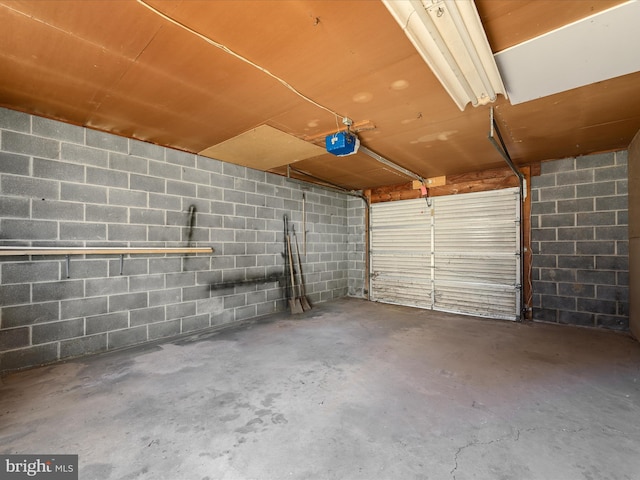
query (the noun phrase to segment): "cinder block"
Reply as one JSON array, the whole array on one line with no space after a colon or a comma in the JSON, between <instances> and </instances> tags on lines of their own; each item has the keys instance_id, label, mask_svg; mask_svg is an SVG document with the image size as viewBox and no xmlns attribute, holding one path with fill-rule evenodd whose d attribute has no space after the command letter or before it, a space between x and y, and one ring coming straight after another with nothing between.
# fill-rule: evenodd
<instances>
[{"instance_id":1,"label":"cinder block","mask_svg":"<svg viewBox=\"0 0 640 480\"><path fill-rule=\"evenodd\" d=\"M593 285L578 283L559 283L557 286L558 295L563 296L571 296L587 298L595 298L595 286Z\"/></svg>"},{"instance_id":2,"label":"cinder block","mask_svg":"<svg viewBox=\"0 0 640 480\"><path fill-rule=\"evenodd\" d=\"M579 184L592 183L594 180L594 172L591 168L587 170L581 170L564 172L560 172L556 174L556 179L557 185L575 185Z\"/></svg>"},{"instance_id":3,"label":"cinder block","mask_svg":"<svg viewBox=\"0 0 640 480\"><path fill-rule=\"evenodd\" d=\"M164 226L160 227L148 226L148 241L153 242L171 242L173 243L181 241L182 235L181 228L177 227Z\"/></svg>"},{"instance_id":4,"label":"cinder block","mask_svg":"<svg viewBox=\"0 0 640 480\"><path fill-rule=\"evenodd\" d=\"M109 199L108 203L111 205L115 205L137 207L148 207L148 196L146 192L135 191L112 188L109 188ZM105 201L100 203L107 203Z\"/></svg>"},{"instance_id":5,"label":"cinder block","mask_svg":"<svg viewBox=\"0 0 640 480\"><path fill-rule=\"evenodd\" d=\"M32 116L32 134L44 137L80 144L84 144L84 128L78 126L36 116Z\"/></svg>"},{"instance_id":6,"label":"cinder block","mask_svg":"<svg viewBox=\"0 0 640 480\"><path fill-rule=\"evenodd\" d=\"M182 181L189 183L198 184L209 184L209 174L203 172L203 171L193 168L183 167L182 172Z\"/></svg>"},{"instance_id":7,"label":"cinder block","mask_svg":"<svg viewBox=\"0 0 640 480\"><path fill-rule=\"evenodd\" d=\"M65 143L61 143L61 151L60 156L61 160L73 162L86 165L91 165L99 167L108 167L108 152L97 148L92 148L80 145Z\"/></svg>"},{"instance_id":8,"label":"cinder block","mask_svg":"<svg viewBox=\"0 0 640 480\"><path fill-rule=\"evenodd\" d=\"M7 217L28 218L30 213L30 206L31 202L28 198L0 197L0 209L3 217Z\"/></svg>"},{"instance_id":9,"label":"cinder block","mask_svg":"<svg viewBox=\"0 0 640 480\"><path fill-rule=\"evenodd\" d=\"M198 198L208 200L222 200L223 196L223 190L219 188L213 187L206 185L197 185L197 194Z\"/></svg>"},{"instance_id":10,"label":"cinder block","mask_svg":"<svg viewBox=\"0 0 640 480\"><path fill-rule=\"evenodd\" d=\"M111 295L126 292L128 289L128 278L124 276L119 276L117 277L87 279L85 283L85 293L87 297L106 295Z\"/></svg>"},{"instance_id":11,"label":"cinder block","mask_svg":"<svg viewBox=\"0 0 640 480\"><path fill-rule=\"evenodd\" d=\"M542 242L540 248L542 254L550 255L555 254L560 254L571 255L575 254L575 243L570 241L559 241L557 242Z\"/></svg>"},{"instance_id":12,"label":"cinder block","mask_svg":"<svg viewBox=\"0 0 640 480\"><path fill-rule=\"evenodd\" d=\"M246 220L244 217L230 216L225 216L223 223L224 228L231 229L239 229L244 230L246 227Z\"/></svg>"},{"instance_id":13,"label":"cinder block","mask_svg":"<svg viewBox=\"0 0 640 480\"><path fill-rule=\"evenodd\" d=\"M7 175L3 175L0 179L1 188L3 195L9 195L27 197L50 199L54 200L59 199L60 193L60 183L52 180Z\"/></svg>"},{"instance_id":14,"label":"cinder block","mask_svg":"<svg viewBox=\"0 0 640 480\"><path fill-rule=\"evenodd\" d=\"M576 163L576 158L565 158L565 159L546 162L541 162L541 174L544 175L552 173L574 170Z\"/></svg>"},{"instance_id":15,"label":"cinder block","mask_svg":"<svg viewBox=\"0 0 640 480\"><path fill-rule=\"evenodd\" d=\"M181 206L181 198L171 195L148 193L149 201L149 208L155 208L165 210L180 211L182 207Z\"/></svg>"},{"instance_id":16,"label":"cinder block","mask_svg":"<svg viewBox=\"0 0 640 480\"><path fill-rule=\"evenodd\" d=\"M579 169L595 169L595 168L611 166L615 164L615 155L614 151L609 153L597 154L593 154L585 156L580 156L576 158L576 168Z\"/></svg>"},{"instance_id":17,"label":"cinder block","mask_svg":"<svg viewBox=\"0 0 640 480\"><path fill-rule=\"evenodd\" d=\"M222 171L224 175L226 175L237 178L246 178L247 168L242 166L229 163L223 163L222 167Z\"/></svg>"},{"instance_id":18,"label":"cinder block","mask_svg":"<svg viewBox=\"0 0 640 480\"><path fill-rule=\"evenodd\" d=\"M185 152L180 151L173 149L167 148L165 152L165 156L166 162L175 164L187 167L195 167L196 155Z\"/></svg>"},{"instance_id":19,"label":"cinder block","mask_svg":"<svg viewBox=\"0 0 640 480\"><path fill-rule=\"evenodd\" d=\"M165 274L173 272L181 272L182 268L182 258L180 257L173 256L169 257L161 258L153 257L149 259L149 273L154 274Z\"/></svg>"},{"instance_id":20,"label":"cinder block","mask_svg":"<svg viewBox=\"0 0 640 480\"><path fill-rule=\"evenodd\" d=\"M176 288L172 289L168 289L152 291L149 292L149 306L154 306L171 304L180 302L182 289L180 288Z\"/></svg>"},{"instance_id":21,"label":"cinder block","mask_svg":"<svg viewBox=\"0 0 640 480\"><path fill-rule=\"evenodd\" d=\"M628 228L625 226L604 226L602 227L596 227L596 231L595 240L628 240Z\"/></svg>"},{"instance_id":22,"label":"cinder block","mask_svg":"<svg viewBox=\"0 0 640 480\"><path fill-rule=\"evenodd\" d=\"M106 224L111 223L126 223L128 215L127 208L114 206L102 205L97 205L87 204L85 208L86 221L91 222L98 222Z\"/></svg>"},{"instance_id":23,"label":"cinder block","mask_svg":"<svg viewBox=\"0 0 640 480\"><path fill-rule=\"evenodd\" d=\"M107 238L106 233L106 224L92 223L66 222L60 222L60 240L104 240Z\"/></svg>"},{"instance_id":24,"label":"cinder block","mask_svg":"<svg viewBox=\"0 0 640 480\"><path fill-rule=\"evenodd\" d=\"M616 194L616 181L604 181L606 182L601 182L589 184L583 184L575 186L576 192L576 198L581 198L586 197L590 198L597 197L607 196Z\"/></svg>"},{"instance_id":25,"label":"cinder block","mask_svg":"<svg viewBox=\"0 0 640 480\"><path fill-rule=\"evenodd\" d=\"M154 324L149 324L148 327L149 340L151 340L175 336L181 333L181 323L180 319L176 319Z\"/></svg>"},{"instance_id":26,"label":"cinder block","mask_svg":"<svg viewBox=\"0 0 640 480\"><path fill-rule=\"evenodd\" d=\"M195 285L196 279L195 272L182 272L178 273L170 273L166 274L166 284L167 288L182 287L186 287Z\"/></svg>"},{"instance_id":27,"label":"cinder block","mask_svg":"<svg viewBox=\"0 0 640 480\"><path fill-rule=\"evenodd\" d=\"M107 333L94 335L66 340L60 342L60 359L67 358L76 357L103 352L107 350Z\"/></svg>"},{"instance_id":28,"label":"cinder block","mask_svg":"<svg viewBox=\"0 0 640 480\"><path fill-rule=\"evenodd\" d=\"M627 331L629 330L629 320L628 316L623 317L619 316L603 315L596 315L596 326L614 330Z\"/></svg>"},{"instance_id":29,"label":"cinder block","mask_svg":"<svg viewBox=\"0 0 640 480\"><path fill-rule=\"evenodd\" d=\"M148 174L148 160L140 157L112 152L109 152L109 169L142 174Z\"/></svg>"},{"instance_id":30,"label":"cinder block","mask_svg":"<svg viewBox=\"0 0 640 480\"><path fill-rule=\"evenodd\" d=\"M129 315L128 310L124 312L119 312L87 317L85 321L85 331L86 335L92 335L105 332L127 328L129 325Z\"/></svg>"},{"instance_id":31,"label":"cinder block","mask_svg":"<svg viewBox=\"0 0 640 480\"><path fill-rule=\"evenodd\" d=\"M576 271L569 269L562 269L540 268L540 281L557 282L576 282ZM550 306L547 308L559 308ZM584 283L590 283L589 281Z\"/></svg>"},{"instance_id":32,"label":"cinder block","mask_svg":"<svg viewBox=\"0 0 640 480\"><path fill-rule=\"evenodd\" d=\"M4 263L2 266L2 284L6 285L19 283L24 284L34 282L54 281L59 279L60 265L60 261L40 261L36 262L22 261L14 263Z\"/></svg>"},{"instance_id":33,"label":"cinder block","mask_svg":"<svg viewBox=\"0 0 640 480\"><path fill-rule=\"evenodd\" d=\"M597 298L603 300L609 300L619 302L623 302L627 303L629 300L629 287L624 286L597 285Z\"/></svg>"},{"instance_id":34,"label":"cinder block","mask_svg":"<svg viewBox=\"0 0 640 480\"><path fill-rule=\"evenodd\" d=\"M0 220L0 230L4 239L12 239L14 242L20 240L56 240L58 237L58 226L57 222L53 221L32 220L27 222L21 219L6 218Z\"/></svg>"},{"instance_id":35,"label":"cinder block","mask_svg":"<svg viewBox=\"0 0 640 480\"><path fill-rule=\"evenodd\" d=\"M133 284L136 282L140 275L144 275L148 274L148 261L146 257L134 256L124 257L124 262L121 264L120 258L114 258L110 255L109 260L109 276L114 277L124 275L129 277Z\"/></svg>"},{"instance_id":36,"label":"cinder block","mask_svg":"<svg viewBox=\"0 0 640 480\"><path fill-rule=\"evenodd\" d=\"M129 139L129 152L133 155L146 158L158 160L164 160L164 156L165 148L161 146L150 143L132 139Z\"/></svg>"},{"instance_id":37,"label":"cinder block","mask_svg":"<svg viewBox=\"0 0 640 480\"><path fill-rule=\"evenodd\" d=\"M30 158L27 156L4 152L0 152L0 173L4 173L28 176L30 173Z\"/></svg>"},{"instance_id":38,"label":"cinder block","mask_svg":"<svg viewBox=\"0 0 640 480\"><path fill-rule=\"evenodd\" d=\"M594 268L595 262L593 256L563 255L558 255L558 268L577 269L590 269Z\"/></svg>"},{"instance_id":39,"label":"cinder block","mask_svg":"<svg viewBox=\"0 0 640 480\"><path fill-rule=\"evenodd\" d=\"M531 207L531 211L532 215L553 214L557 213L556 210L556 201L549 201L545 202L538 202L532 203Z\"/></svg>"},{"instance_id":40,"label":"cinder block","mask_svg":"<svg viewBox=\"0 0 640 480\"><path fill-rule=\"evenodd\" d=\"M99 314L107 313L107 297L97 297L95 298L86 298L71 300L61 301L61 318L68 319L89 316Z\"/></svg>"},{"instance_id":41,"label":"cinder block","mask_svg":"<svg viewBox=\"0 0 640 480\"><path fill-rule=\"evenodd\" d=\"M209 298L210 294L210 286L206 284L196 286L183 288L182 293L182 297L183 301L200 300Z\"/></svg>"},{"instance_id":42,"label":"cinder block","mask_svg":"<svg viewBox=\"0 0 640 480\"><path fill-rule=\"evenodd\" d=\"M234 215L234 206L232 203L213 201L211 203L211 213L219 215Z\"/></svg>"},{"instance_id":43,"label":"cinder block","mask_svg":"<svg viewBox=\"0 0 640 480\"><path fill-rule=\"evenodd\" d=\"M532 314L533 312L533 319L544 322L552 322L557 323L558 319L558 311L554 309L540 308L534 308Z\"/></svg>"},{"instance_id":44,"label":"cinder block","mask_svg":"<svg viewBox=\"0 0 640 480\"><path fill-rule=\"evenodd\" d=\"M12 350L29 346L30 344L30 339L29 328L25 327L18 328L6 329L0 330L0 351Z\"/></svg>"},{"instance_id":45,"label":"cinder block","mask_svg":"<svg viewBox=\"0 0 640 480\"><path fill-rule=\"evenodd\" d=\"M577 298L577 311L590 312L596 314L615 315L617 310L616 309L616 302L612 301L597 299Z\"/></svg>"},{"instance_id":46,"label":"cinder block","mask_svg":"<svg viewBox=\"0 0 640 480\"><path fill-rule=\"evenodd\" d=\"M628 197L625 195L618 195L616 196L612 196L596 198L596 211L619 210L628 210Z\"/></svg>"},{"instance_id":47,"label":"cinder block","mask_svg":"<svg viewBox=\"0 0 640 480\"><path fill-rule=\"evenodd\" d=\"M136 326L145 325L151 323L161 322L165 321L165 306L155 306L151 307L133 310L129 311L130 324L132 327Z\"/></svg>"},{"instance_id":48,"label":"cinder block","mask_svg":"<svg viewBox=\"0 0 640 480\"><path fill-rule=\"evenodd\" d=\"M567 324L587 326L595 327L595 315L592 313L581 312L571 311L567 311L559 310L558 313L558 322L563 324Z\"/></svg>"},{"instance_id":49,"label":"cinder block","mask_svg":"<svg viewBox=\"0 0 640 480\"><path fill-rule=\"evenodd\" d=\"M202 314L200 315L195 315L190 317L182 318L181 321L181 332L184 333L200 330L210 327L210 314Z\"/></svg>"},{"instance_id":50,"label":"cinder block","mask_svg":"<svg viewBox=\"0 0 640 480\"><path fill-rule=\"evenodd\" d=\"M10 130L28 133L31 131L31 115L21 112L4 108L0 108L0 128Z\"/></svg>"},{"instance_id":51,"label":"cinder block","mask_svg":"<svg viewBox=\"0 0 640 480\"><path fill-rule=\"evenodd\" d=\"M581 255L611 255L615 254L616 243L613 241L588 241L584 242L576 242L576 254Z\"/></svg>"},{"instance_id":52,"label":"cinder block","mask_svg":"<svg viewBox=\"0 0 640 480\"><path fill-rule=\"evenodd\" d=\"M36 219L61 220L75 221L80 222L84 220L84 205L73 202L64 202L53 200L45 200L33 199L32 204L32 218Z\"/></svg>"},{"instance_id":53,"label":"cinder block","mask_svg":"<svg viewBox=\"0 0 640 480\"><path fill-rule=\"evenodd\" d=\"M0 353L0 370L6 372L14 370L43 365L56 361L58 358L58 343L50 343L50 344L34 346L16 350L12 350Z\"/></svg>"},{"instance_id":54,"label":"cinder block","mask_svg":"<svg viewBox=\"0 0 640 480\"><path fill-rule=\"evenodd\" d=\"M222 162L216 160L201 156L196 156L196 167L200 170L204 170L215 173L222 173Z\"/></svg>"},{"instance_id":55,"label":"cinder block","mask_svg":"<svg viewBox=\"0 0 640 480\"><path fill-rule=\"evenodd\" d=\"M87 146L94 147L104 150L114 151L124 153L128 153L129 147L128 140L127 138L118 136L111 134L90 129L86 129L85 135L85 141Z\"/></svg>"},{"instance_id":56,"label":"cinder block","mask_svg":"<svg viewBox=\"0 0 640 480\"><path fill-rule=\"evenodd\" d=\"M624 210L625 211L620 211L616 212L616 225L621 226L628 226L629 223L628 218L628 211Z\"/></svg>"},{"instance_id":57,"label":"cinder block","mask_svg":"<svg viewBox=\"0 0 640 480\"><path fill-rule=\"evenodd\" d=\"M148 340L147 333L147 325L143 325L137 327L114 331L108 332L108 349L111 350L139 344Z\"/></svg>"},{"instance_id":58,"label":"cinder block","mask_svg":"<svg viewBox=\"0 0 640 480\"><path fill-rule=\"evenodd\" d=\"M173 180L167 180L167 194L191 197L196 197L196 185L190 183Z\"/></svg>"},{"instance_id":59,"label":"cinder block","mask_svg":"<svg viewBox=\"0 0 640 480\"><path fill-rule=\"evenodd\" d=\"M223 198L225 202L244 204L245 202L245 193L241 191L237 191L229 189L225 189L223 193Z\"/></svg>"},{"instance_id":60,"label":"cinder block","mask_svg":"<svg viewBox=\"0 0 640 480\"><path fill-rule=\"evenodd\" d=\"M243 307L237 308L235 310L235 321L240 321L256 317L257 315L256 309L256 305L248 305Z\"/></svg>"},{"instance_id":61,"label":"cinder block","mask_svg":"<svg viewBox=\"0 0 640 480\"><path fill-rule=\"evenodd\" d=\"M624 256L596 256L596 268L600 270L621 270L625 271L629 270L629 261L628 257Z\"/></svg>"},{"instance_id":62,"label":"cinder block","mask_svg":"<svg viewBox=\"0 0 640 480\"><path fill-rule=\"evenodd\" d=\"M594 209L594 203L593 199L589 198L580 198L582 199L568 200L559 200L557 203L558 213L585 212L592 212ZM553 213L551 212L544 212L547 213Z\"/></svg>"},{"instance_id":63,"label":"cinder block","mask_svg":"<svg viewBox=\"0 0 640 480\"><path fill-rule=\"evenodd\" d=\"M166 305L165 309L166 311L166 319L169 320L192 316L196 314L196 301L189 301L191 302L186 302L169 305Z\"/></svg>"},{"instance_id":64,"label":"cinder block","mask_svg":"<svg viewBox=\"0 0 640 480\"><path fill-rule=\"evenodd\" d=\"M42 323L55 321L59 319L59 302L51 302L49 303L35 303L27 305L5 307L0 310L1 316L2 328L8 328L31 325Z\"/></svg>"},{"instance_id":65,"label":"cinder block","mask_svg":"<svg viewBox=\"0 0 640 480\"><path fill-rule=\"evenodd\" d=\"M576 282L583 283L599 285L615 285L616 279L616 272L614 271L583 270L576 270Z\"/></svg>"},{"instance_id":66,"label":"cinder block","mask_svg":"<svg viewBox=\"0 0 640 480\"><path fill-rule=\"evenodd\" d=\"M628 178L628 169L626 165L617 165L619 166L612 167L600 168L595 170L595 182L603 182L613 180L623 180Z\"/></svg>"},{"instance_id":67,"label":"cinder block","mask_svg":"<svg viewBox=\"0 0 640 480\"><path fill-rule=\"evenodd\" d=\"M615 252L599 252L597 253L608 254L614 254L624 256L629 256L629 242L627 241L616 241L615 244Z\"/></svg>"},{"instance_id":68,"label":"cinder block","mask_svg":"<svg viewBox=\"0 0 640 480\"><path fill-rule=\"evenodd\" d=\"M150 176L161 178L165 180L169 179L180 180L181 178L181 167L177 165L169 164L171 163L159 162L150 160L148 164L148 172Z\"/></svg>"},{"instance_id":69,"label":"cinder block","mask_svg":"<svg viewBox=\"0 0 640 480\"><path fill-rule=\"evenodd\" d=\"M588 226L590 227L575 227L557 228L557 238L559 241L576 240L586 241L595 239L595 231L594 227ZM548 252L548 244L543 244L543 248ZM570 253L568 252L558 252L561 253Z\"/></svg>"},{"instance_id":70,"label":"cinder block","mask_svg":"<svg viewBox=\"0 0 640 480\"><path fill-rule=\"evenodd\" d=\"M34 345L56 341L64 339L79 337L84 335L84 319L74 319L42 324L34 325L32 328L32 342Z\"/></svg>"},{"instance_id":71,"label":"cinder block","mask_svg":"<svg viewBox=\"0 0 640 480\"><path fill-rule=\"evenodd\" d=\"M577 225L582 226L586 226L590 225L594 226L605 225L615 225L616 219L615 212L608 212L580 213L577 214Z\"/></svg>"},{"instance_id":72,"label":"cinder block","mask_svg":"<svg viewBox=\"0 0 640 480\"><path fill-rule=\"evenodd\" d=\"M536 267L557 268L557 255L548 255L538 254L533 256L532 263L533 266Z\"/></svg>"},{"instance_id":73,"label":"cinder block","mask_svg":"<svg viewBox=\"0 0 640 480\"><path fill-rule=\"evenodd\" d=\"M142 241L147 241L147 230L145 226L139 225L110 224L108 227L108 241L123 241L127 242Z\"/></svg>"},{"instance_id":74,"label":"cinder block","mask_svg":"<svg viewBox=\"0 0 640 480\"><path fill-rule=\"evenodd\" d=\"M160 210L150 209L145 209L131 208L129 211L129 220L131 224L159 225L164 225L165 222L164 217L164 211Z\"/></svg>"},{"instance_id":75,"label":"cinder block","mask_svg":"<svg viewBox=\"0 0 640 480\"><path fill-rule=\"evenodd\" d=\"M84 282L81 280L67 280L63 281L55 282L33 283L32 287L32 301L36 303L53 301L84 297Z\"/></svg>"},{"instance_id":76,"label":"cinder block","mask_svg":"<svg viewBox=\"0 0 640 480\"><path fill-rule=\"evenodd\" d=\"M86 176L86 180L88 184L107 186L114 187L125 188L129 188L129 178L128 173L107 169L91 167L87 167Z\"/></svg>"},{"instance_id":77,"label":"cinder block","mask_svg":"<svg viewBox=\"0 0 640 480\"><path fill-rule=\"evenodd\" d=\"M98 204L103 204L107 202L107 190L105 187L62 182L60 196L61 200L66 200L78 202Z\"/></svg>"},{"instance_id":78,"label":"cinder block","mask_svg":"<svg viewBox=\"0 0 640 480\"><path fill-rule=\"evenodd\" d=\"M129 280L130 285L129 288L131 292L142 291L154 290L158 290L164 288L164 275L160 274L156 274L154 275L141 275L131 276Z\"/></svg>"},{"instance_id":79,"label":"cinder block","mask_svg":"<svg viewBox=\"0 0 640 480\"><path fill-rule=\"evenodd\" d=\"M150 176L146 175L130 174L130 188L133 190L138 190L147 192L166 193L166 183L165 179Z\"/></svg>"},{"instance_id":80,"label":"cinder block","mask_svg":"<svg viewBox=\"0 0 640 480\"><path fill-rule=\"evenodd\" d=\"M60 155L60 142L58 141L31 135L10 131L4 131L2 134L2 148L4 151L37 157L52 159L58 159Z\"/></svg>"},{"instance_id":81,"label":"cinder block","mask_svg":"<svg viewBox=\"0 0 640 480\"><path fill-rule=\"evenodd\" d=\"M628 193L628 180L626 179L624 180L620 180L616 181L616 194L621 195L627 195Z\"/></svg>"},{"instance_id":82,"label":"cinder block","mask_svg":"<svg viewBox=\"0 0 640 480\"><path fill-rule=\"evenodd\" d=\"M148 305L148 296L147 292L137 292L135 293L127 293L111 295L108 299L108 310L105 308L104 312L112 312L125 311L147 307ZM95 312L98 313L104 313L102 312Z\"/></svg>"}]
</instances>

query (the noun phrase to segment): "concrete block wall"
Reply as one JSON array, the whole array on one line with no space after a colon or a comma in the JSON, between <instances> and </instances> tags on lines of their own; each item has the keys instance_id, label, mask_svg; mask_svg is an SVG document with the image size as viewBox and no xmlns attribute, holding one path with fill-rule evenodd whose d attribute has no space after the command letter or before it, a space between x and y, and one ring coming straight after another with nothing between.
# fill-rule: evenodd
<instances>
[{"instance_id":1,"label":"concrete block wall","mask_svg":"<svg viewBox=\"0 0 640 480\"><path fill-rule=\"evenodd\" d=\"M365 283L366 257L366 226L365 226L367 206L363 199L356 197L351 197L348 201L348 253L349 271L348 288L349 296L361 298L367 298L368 287Z\"/></svg>"},{"instance_id":2,"label":"concrete block wall","mask_svg":"<svg viewBox=\"0 0 640 480\"><path fill-rule=\"evenodd\" d=\"M532 178L532 240L533 258L532 267L533 289L533 318L537 320L621 330L627 330L629 325L628 192L627 151L570 158L542 163L540 176Z\"/></svg>"},{"instance_id":3,"label":"concrete block wall","mask_svg":"<svg viewBox=\"0 0 640 480\"><path fill-rule=\"evenodd\" d=\"M288 215L302 243L302 192L306 195L307 254L302 256L308 296L313 304L346 295L349 287L350 241L348 204L351 197L313 186L303 185L278 176L150 144L0 108L0 246L146 246L150 247L213 246L216 253L192 255L132 255L125 258L122 276L118 256L70 256L69 279L64 256L0 257L0 371L19 369L76 356L105 351L248 319L287 308L284 273L285 257L283 215Z\"/></svg>"}]
</instances>

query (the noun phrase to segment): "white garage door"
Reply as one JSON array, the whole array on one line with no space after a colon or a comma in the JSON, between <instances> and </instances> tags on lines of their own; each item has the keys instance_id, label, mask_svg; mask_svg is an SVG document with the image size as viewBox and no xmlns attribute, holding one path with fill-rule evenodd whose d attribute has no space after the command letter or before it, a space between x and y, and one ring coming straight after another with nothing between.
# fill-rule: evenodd
<instances>
[{"instance_id":1,"label":"white garage door","mask_svg":"<svg viewBox=\"0 0 640 480\"><path fill-rule=\"evenodd\" d=\"M515 320L520 317L520 197L518 188L432 198L430 208L424 199L372 204L371 212L371 299L377 301L496 318Z\"/></svg>"}]
</instances>

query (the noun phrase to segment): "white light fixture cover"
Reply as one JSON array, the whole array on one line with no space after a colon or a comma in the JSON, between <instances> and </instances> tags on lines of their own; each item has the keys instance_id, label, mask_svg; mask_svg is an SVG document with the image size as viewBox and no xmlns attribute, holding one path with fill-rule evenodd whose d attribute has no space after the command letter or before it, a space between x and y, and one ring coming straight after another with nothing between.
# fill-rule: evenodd
<instances>
[{"instance_id":1,"label":"white light fixture cover","mask_svg":"<svg viewBox=\"0 0 640 480\"><path fill-rule=\"evenodd\" d=\"M382 0L425 61L461 110L470 102L474 106L483 105L495 101L498 93L506 96L506 90L503 84L477 10L472 0Z\"/></svg>"},{"instance_id":2,"label":"white light fixture cover","mask_svg":"<svg viewBox=\"0 0 640 480\"><path fill-rule=\"evenodd\" d=\"M640 44L640 30L638 26L640 19L640 1L631 1L618 5L536 37L497 53L495 58L505 81L511 104L515 105L598 82L640 71L640 54L637 49Z\"/></svg>"}]
</instances>

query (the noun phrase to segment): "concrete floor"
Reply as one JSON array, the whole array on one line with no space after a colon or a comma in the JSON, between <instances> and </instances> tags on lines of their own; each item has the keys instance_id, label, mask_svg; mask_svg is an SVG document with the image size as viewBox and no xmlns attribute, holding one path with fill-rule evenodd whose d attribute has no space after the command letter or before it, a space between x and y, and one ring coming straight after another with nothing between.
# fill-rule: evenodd
<instances>
[{"instance_id":1,"label":"concrete floor","mask_svg":"<svg viewBox=\"0 0 640 480\"><path fill-rule=\"evenodd\" d=\"M238 328L87 358L6 376L0 389L0 453L78 454L81 480L130 479L210 480L285 479L485 479L604 480L640 478L640 345L626 335L569 327L492 321L349 299L317 305L312 311L294 317L284 314Z\"/></svg>"}]
</instances>

